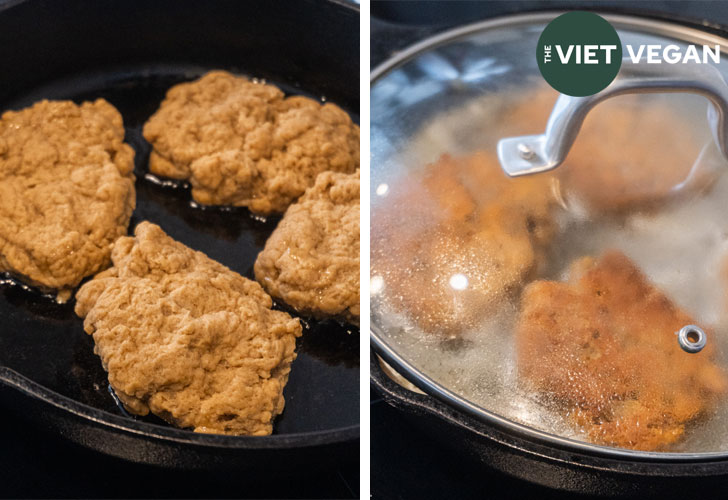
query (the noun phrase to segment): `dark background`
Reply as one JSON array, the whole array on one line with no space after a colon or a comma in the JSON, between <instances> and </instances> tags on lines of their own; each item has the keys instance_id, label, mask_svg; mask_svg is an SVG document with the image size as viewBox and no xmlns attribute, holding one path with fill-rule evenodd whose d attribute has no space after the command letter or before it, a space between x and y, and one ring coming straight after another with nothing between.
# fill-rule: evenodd
<instances>
[{"instance_id":1,"label":"dark background","mask_svg":"<svg viewBox=\"0 0 728 500\"><path fill-rule=\"evenodd\" d=\"M249 474L244 471L229 471L217 473L198 471L178 471L135 464L94 452L60 439L55 435L47 435L23 420L7 414L0 414L0 497L5 498L357 498L359 490L359 464L357 459L333 469L325 470L315 464L292 477L282 477L278 471L272 469L269 474Z\"/></svg>"},{"instance_id":2,"label":"dark background","mask_svg":"<svg viewBox=\"0 0 728 500\"><path fill-rule=\"evenodd\" d=\"M268 474L248 474L243 471L213 473L201 471L180 471L135 464L94 452L60 439L55 435L47 435L23 420L6 414L0 414L0 498L359 498L359 464L357 456L348 464L342 464L335 469L325 470L315 464L294 476L282 476L274 469Z\"/></svg>"},{"instance_id":3,"label":"dark background","mask_svg":"<svg viewBox=\"0 0 728 500\"><path fill-rule=\"evenodd\" d=\"M454 449L443 447L429 436L411 424L403 413L388 405L373 388L370 395L371 423L371 491L373 499L440 499L581 498L524 482L487 468ZM667 19L698 26L705 30L724 35L728 32L728 1L651 1L647 0L574 2L570 1L508 1L504 2L450 1L382 1L374 0L371 5L371 49L370 64L373 69L393 54L417 41L454 26L470 23L489 18L531 11L580 9L641 15L654 18Z\"/></svg>"}]
</instances>

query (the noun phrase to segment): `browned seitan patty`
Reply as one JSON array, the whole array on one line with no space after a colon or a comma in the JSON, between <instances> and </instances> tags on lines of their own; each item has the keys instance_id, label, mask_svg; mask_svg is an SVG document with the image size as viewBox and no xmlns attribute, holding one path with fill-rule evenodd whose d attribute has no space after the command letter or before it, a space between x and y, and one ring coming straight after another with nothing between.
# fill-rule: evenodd
<instances>
[{"instance_id":1,"label":"browned seitan patty","mask_svg":"<svg viewBox=\"0 0 728 500\"><path fill-rule=\"evenodd\" d=\"M281 299L301 313L319 317L342 317L356 324L359 319L360 184L358 171L353 174L326 172L319 175L315 183L298 202L290 206L276 229L268 240L264 249L257 258L254 269L256 278L270 295Z\"/></svg>"},{"instance_id":2,"label":"browned seitan patty","mask_svg":"<svg viewBox=\"0 0 728 500\"><path fill-rule=\"evenodd\" d=\"M0 119L0 271L13 273L22 280L45 290L60 290L59 297L65 297L86 276L92 275L108 266L111 246L118 237L126 235L131 214L135 206L133 164L134 150L123 142L124 132L121 114L104 99L77 105L70 101L42 101L22 110L5 112Z\"/></svg>"},{"instance_id":3,"label":"browned seitan patty","mask_svg":"<svg viewBox=\"0 0 728 500\"><path fill-rule=\"evenodd\" d=\"M144 221L137 226L134 236L117 239L112 252L113 267L101 273L81 288L77 295L76 313L83 318L85 331L93 336L97 353L109 375L109 381L126 408L132 413L143 415L151 412L182 428L193 428L197 432L244 435L269 435L272 431L272 421L284 408L283 392L295 355L295 338L301 334L300 322L285 313L271 309L272 300L257 283L243 277L204 255L170 238L156 225Z\"/></svg>"},{"instance_id":4,"label":"browned seitan patty","mask_svg":"<svg viewBox=\"0 0 728 500\"><path fill-rule=\"evenodd\" d=\"M496 311L532 277L555 233L557 227L552 213L556 203L552 191L552 177L548 175L509 179L502 170L495 155L483 151L459 157L443 155L438 161L390 186L387 194L373 210L371 237L371 273L383 281L382 298L395 310L405 314L425 332L451 337L476 329L481 322Z\"/></svg>"},{"instance_id":5,"label":"browned seitan patty","mask_svg":"<svg viewBox=\"0 0 728 500\"><path fill-rule=\"evenodd\" d=\"M255 82L221 71L213 71L194 82L181 84L170 89L160 108L144 126L144 137L154 146L150 158L150 171L155 174L176 179L189 179L194 200L202 204L244 206L259 214L281 213L313 184L317 175L326 170L351 173L359 167L359 129L345 112L334 104L321 104L311 99L299 96L287 97L275 86Z\"/></svg>"},{"instance_id":6,"label":"browned seitan patty","mask_svg":"<svg viewBox=\"0 0 728 500\"><path fill-rule=\"evenodd\" d=\"M715 343L708 343L700 353L687 354L680 348L675 332L696 321L679 308L644 276L634 263L619 251L610 251L597 260L585 258L573 263L569 282L534 281L523 291L522 308L516 333L519 374L540 392L544 394L596 443L640 450L664 450L683 437L687 426L711 413L728 388L728 379L718 363Z\"/></svg>"}]
</instances>

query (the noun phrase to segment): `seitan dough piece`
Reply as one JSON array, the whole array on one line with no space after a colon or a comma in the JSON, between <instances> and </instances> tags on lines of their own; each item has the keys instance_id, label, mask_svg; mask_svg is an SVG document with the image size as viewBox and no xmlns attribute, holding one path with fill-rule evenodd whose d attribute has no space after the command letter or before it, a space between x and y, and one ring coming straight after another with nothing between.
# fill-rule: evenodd
<instances>
[{"instance_id":1,"label":"seitan dough piece","mask_svg":"<svg viewBox=\"0 0 728 500\"><path fill-rule=\"evenodd\" d=\"M77 294L76 314L84 318L84 330L94 337L95 349L109 375L109 381L126 408L134 414L145 415L151 412L182 428L193 428L197 432L242 435L269 435L272 431L272 421L284 408L283 392L295 355L295 342L301 331L300 322L283 312L271 310L272 300L257 283L243 277L204 255L172 239L154 224L143 222L137 226L134 237L124 237L117 240L112 253L113 266L84 285Z\"/></svg>"},{"instance_id":2,"label":"seitan dough piece","mask_svg":"<svg viewBox=\"0 0 728 500\"><path fill-rule=\"evenodd\" d=\"M315 183L298 202L290 206L258 257L254 267L256 279L274 297L281 299L301 313L319 317L341 317L358 324L359 316L360 183L358 170L355 174L324 172L318 176Z\"/></svg>"},{"instance_id":3,"label":"seitan dough piece","mask_svg":"<svg viewBox=\"0 0 728 500\"><path fill-rule=\"evenodd\" d=\"M180 84L170 89L159 109L144 126L144 137L154 146L150 158L150 171L156 175L191 181L193 199L200 204L244 206L259 214L281 213L313 184L318 174L325 171L352 173L359 167L359 129L342 109L331 103L322 104L302 96L285 97L282 91L272 85L254 82L223 71L214 71L193 82Z\"/></svg>"},{"instance_id":4,"label":"seitan dough piece","mask_svg":"<svg viewBox=\"0 0 728 500\"><path fill-rule=\"evenodd\" d=\"M134 151L124 140L122 117L116 109L103 99L77 105L70 101L42 101L22 110L5 112L0 119L0 272L9 272L20 279L45 291L59 291L59 298L70 295L70 289L78 285L82 279L108 267L112 243L120 236L126 235L131 214L135 206L133 165Z\"/></svg>"},{"instance_id":5,"label":"seitan dough piece","mask_svg":"<svg viewBox=\"0 0 728 500\"><path fill-rule=\"evenodd\" d=\"M572 264L570 282L535 281L524 290L516 338L519 374L562 411L595 443L639 450L664 450L684 436L686 425L709 414L728 387L726 375L716 362L715 342L709 342L701 352L689 355L679 347L676 332L686 325L695 324L695 320L682 311L651 283L625 255L613 250L597 260L585 258Z\"/></svg>"}]
</instances>

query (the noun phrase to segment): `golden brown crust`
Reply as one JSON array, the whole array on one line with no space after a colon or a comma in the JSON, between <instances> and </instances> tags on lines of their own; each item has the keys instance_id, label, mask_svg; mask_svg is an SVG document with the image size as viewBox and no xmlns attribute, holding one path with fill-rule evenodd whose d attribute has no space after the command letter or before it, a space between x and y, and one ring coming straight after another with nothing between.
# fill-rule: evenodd
<instances>
[{"instance_id":1,"label":"golden brown crust","mask_svg":"<svg viewBox=\"0 0 728 500\"><path fill-rule=\"evenodd\" d=\"M290 206L258 257L254 268L256 278L269 294L282 300L303 314L308 314L317 317L341 317L355 323L359 321L359 261L360 209L359 172L352 174L326 172L319 174L314 185L294 204Z\"/></svg>"},{"instance_id":2,"label":"golden brown crust","mask_svg":"<svg viewBox=\"0 0 728 500\"><path fill-rule=\"evenodd\" d=\"M596 443L640 450L662 450L683 437L686 425L708 413L727 389L726 375L716 364L714 344L709 343L701 353L687 354L680 348L675 333L684 326L695 323L694 319L678 308L659 290L650 283L628 258L619 252L611 251L596 261L586 258L573 264L570 283L535 281L524 290L516 340L520 375L538 390L547 395Z\"/></svg>"},{"instance_id":3,"label":"golden brown crust","mask_svg":"<svg viewBox=\"0 0 728 500\"><path fill-rule=\"evenodd\" d=\"M279 89L271 85L256 83L223 71L213 71L194 82L180 84L170 89L160 108L144 126L144 136L155 148L150 157L150 172L161 176L191 180L193 198L201 204L245 206L260 214L281 213L313 184L317 175L325 170L352 173L359 167L359 129L345 112L332 103L322 104L301 96L286 97Z\"/></svg>"},{"instance_id":4,"label":"golden brown crust","mask_svg":"<svg viewBox=\"0 0 728 500\"><path fill-rule=\"evenodd\" d=\"M197 432L231 434L264 435L272 433L272 421L284 408L283 390L295 355L295 338L301 334L300 322L283 312L271 310L272 300L256 282L247 279L220 264L172 239L154 224L143 222L137 226L134 237L124 237L117 240L112 253L113 267L101 273L81 288L77 295L76 313L83 318L85 331L93 336L97 353L109 375L109 382L128 410L141 416L151 412L181 427L193 427Z\"/></svg>"},{"instance_id":5,"label":"golden brown crust","mask_svg":"<svg viewBox=\"0 0 728 500\"><path fill-rule=\"evenodd\" d=\"M134 150L123 142L124 130L121 116L116 109L103 99L78 105L70 101L42 101L20 111L7 111L0 119L0 270L18 275L22 280L45 289L62 290L65 295L84 278L108 266L111 246L116 238L125 235L135 203L133 166Z\"/></svg>"},{"instance_id":6,"label":"golden brown crust","mask_svg":"<svg viewBox=\"0 0 728 500\"><path fill-rule=\"evenodd\" d=\"M473 327L522 284L538 263L543 248L552 238L555 227L550 213L554 203L549 175L515 179L507 178L494 157L485 153L476 154L458 158L444 155L421 174L412 175L392 186L383 203L374 209L372 231L372 276L382 276L387 303L409 316L425 331L453 335Z\"/></svg>"}]
</instances>

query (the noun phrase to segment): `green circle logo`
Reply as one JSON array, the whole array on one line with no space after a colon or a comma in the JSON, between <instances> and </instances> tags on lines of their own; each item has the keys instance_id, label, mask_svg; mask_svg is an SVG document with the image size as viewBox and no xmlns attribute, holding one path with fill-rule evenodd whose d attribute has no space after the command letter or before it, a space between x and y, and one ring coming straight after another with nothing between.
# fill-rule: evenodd
<instances>
[{"instance_id":1,"label":"green circle logo","mask_svg":"<svg viewBox=\"0 0 728 500\"><path fill-rule=\"evenodd\" d=\"M561 15L549 23L540 36L537 48L537 62L542 75L555 90L571 96L585 96L592 95L604 89L614 80L621 66L622 58L622 45L616 30L604 19L595 13L575 11Z\"/></svg>"}]
</instances>

